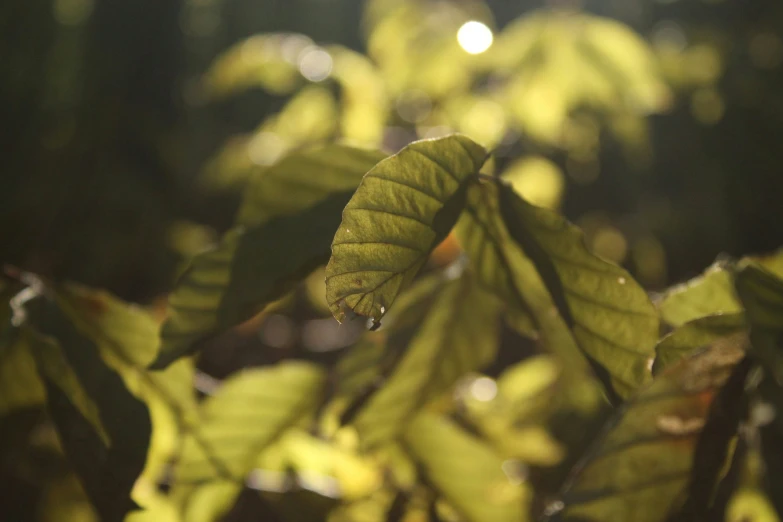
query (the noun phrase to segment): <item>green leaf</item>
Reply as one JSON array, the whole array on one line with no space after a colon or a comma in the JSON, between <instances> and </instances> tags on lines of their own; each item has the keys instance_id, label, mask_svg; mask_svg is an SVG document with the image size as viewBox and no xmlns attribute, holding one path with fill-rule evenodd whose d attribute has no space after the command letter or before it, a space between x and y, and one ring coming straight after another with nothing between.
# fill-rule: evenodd
<instances>
[{"instance_id":1,"label":"green leaf","mask_svg":"<svg viewBox=\"0 0 783 522\"><path fill-rule=\"evenodd\" d=\"M59 438L87 493L103 521L121 521L128 512L137 507L130 497L131 489L145 465L151 430L149 414L146 406L129 392L121 377L106 365L95 342L76 329L70 319L52 299L35 297L25 305L28 337L34 344L33 351L47 394L47 406L56 426Z\"/></svg>"},{"instance_id":2,"label":"green leaf","mask_svg":"<svg viewBox=\"0 0 783 522\"><path fill-rule=\"evenodd\" d=\"M180 417L179 421L186 421L196 407L195 393L193 387L193 366L190 361L182 360L163 371L149 371L148 367L157 355L159 346L158 325L150 314L137 307L124 302L105 291L95 290L75 284L67 284L60 287L56 295L57 303L78 331L96 344L104 361L121 376L132 393L146 402L158 401L164 404Z\"/></svg>"},{"instance_id":3,"label":"green leaf","mask_svg":"<svg viewBox=\"0 0 783 522\"><path fill-rule=\"evenodd\" d=\"M249 227L264 223L275 217L293 215L317 203L332 194L355 191L365 173L387 156L379 151L358 148L337 144L332 144L308 149L289 155L276 164L263 170L253 179L247 188L237 216L237 224Z\"/></svg>"},{"instance_id":4,"label":"green leaf","mask_svg":"<svg viewBox=\"0 0 783 522\"><path fill-rule=\"evenodd\" d=\"M651 304L644 293L624 271L590 254L585 248L580 234L562 218L553 213L530 206L518 197L511 188L497 181L473 187L469 190L466 211L457 228L458 237L482 283L509 303L528 313L533 319L545 345L565 360L565 371L579 373L585 365L584 353L605 368L616 391L625 396L651 377L648 369L657 335L657 319ZM636 330L624 327L620 321L630 323Z\"/></svg>"},{"instance_id":5,"label":"green leaf","mask_svg":"<svg viewBox=\"0 0 783 522\"><path fill-rule=\"evenodd\" d=\"M0 417L19 409L44 405L46 394L28 343L19 332L9 326L7 330L1 333L6 339L0 346Z\"/></svg>"},{"instance_id":6,"label":"green leaf","mask_svg":"<svg viewBox=\"0 0 783 522\"><path fill-rule=\"evenodd\" d=\"M526 492L519 482L514 481L504 472L502 459L481 441L468 434L446 419L429 413L422 413L410 424L405 434L405 443L414 458L420 463L426 477L465 518L472 522L518 522L525 519L525 505L529 501Z\"/></svg>"},{"instance_id":7,"label":"green leaf","mask_svg":"<svg viewBox=\"0 0 783 522\"><path fill-rule=\"evenodd\" d=\"M343 212L343 218L332 244L332 255L326 270L326 285L327 301L336 319L342 322L347 309L361 316L370 317L377 323L389 309L400 291L410 283L426 261L429 254L446 236L456 222L464 204L465 190L476 177L487 156L484 149L464 136L454 135L440 139L411 143L397 154L382 161L368 172Z\"/></svg>"},{"instance_id":8,"label":"green leaf","mask_svg":"<svg viewBox=\"0 0 783 522\"><path fill-rule=\"evenodd\" d=\"M421 278L402 294L395 308L385 319L383 328L374 332L366 332L355 345L349 348L346 354L338 362L336 367L337 383L335 394L337 410L341 411L341 422L345 424L351 422L364 407L366 403L385 382L396 369L408 345L420 326L423 317L431 310L438 295L446 281L441 273Z\"/></svg>"},{"instance_id":9,"label":"green leaf","mask_svg":"<svg viewBox=\"0 0 783 522\"><path fill-rule=\"evenodd\" d=\"M15 410L44 405L46 394L28 343L24 338L20 329L12 323L12 309L9 301L14 299L14 289L0 287L0 418Z\"/></svg>"},{"instance_id":10,"label":"green leaf","mask_svg":"<svg viewBox=\"0 0 783 522\"><path fill-rule=\"evenodd\" d=\"M764 460L758 449L751 446L742 455L740 486L731 496L726 507L726 522L780 522L780 514L775 511L775 506L765 491L763 487L765 481L764 472L765 467Z\"/></svg>"},{"instance_id":11,"label":"green leaf","mask_svg":"<svg viewBox=\"0 0 783 522\"><path fill-rule=\"evenodd\" d=\"M494 183L482 183L468 188L466 208L456 228L456 234L471 263L471 268L481 285L498 295L508 305L531 317L547 346L565 359L583 367L585 361L579 351L575 341L561 316L551 311L555 309L553 301L535 267L516 242L511 239L499 212L498 203L498 191L501 185Z\"/></svg>"},{"instance_id":12,"label":"green leaf","mask_svg":"<svg viewBox=\"0 0 783 522\"><path fill-rule=\"evenodd\" d=\"M216 248L195 257L180 278L169 299L168 317L161 330L162 344L153 368L163 368L178 358L197 349L202 341L250 318L271 302L277 299L329 258L331 239L340 222L342 211L362 177L382 157L381 153L342 146L334 145L292 155L262 173L249 189L239 214L238 226L227 233Z\"/></svg>"},{"instance_id":13,"label":"green leaf","mask_svg":"<svg viewBox=\"0 0 783 522\"><path fill-rule=\"evenodd\" d=\"M472 371L478 371L494 360L498 344L500 303L494 296L481 289L471 275L466 272L455 279L448 280L443 275L433 298L426 301L427 307L418 316L413 331L400 336L389 334L386 351L403 354L381 387L358 413L352 424L358 430L361 445L366 448L375 447L396 437L419 409L454 385L459 378Z\"/></svg>"},{"instance_id":14,"label":"green leaf","mask_svg":"<svg viewBox=\"0 0 783 522\"><path fill-rule=\"evenodd\" d=\"M737 410L731 415L725 409L715 418L708 415L720 389L731 379L729 399L736 403L742 389L747 369L745 364L737 374L735 367L744 356L744 346L741 340L716 343L709 350L698 353L665 371L648 386L623 405L593 448L575 468L575 473L566 484L559 499L547 506L545 521L632 520L636 522L661 522L680 509L693 474L693 487L705 490L708 499L715 484L717 473L727 452L727 447L739 421ZM697 458L704 458L696 446L706 444L701 431L712 437L720 435L703 461L696 462ZM713 473L699 475L706 462ZM737 417L726 420L723 415Z\"/></svg>"},{"instance_id":15,"label":"green leaf","mask_svg":"<svg viewBox=\"0 0 783 522\"><path fill-rule=\"evenodd\" d=\"M501 186L499 192L500 211L511 236L533 262L544 281L561 315L572 330L579 347L592 359L609 371L617 391L624 395L649 379L649 368L658 336L659 323L657 313L643 288L623 269L598 257L587 249L582 232L564 218L551 210L536 207L526 202L507 186Z\"/></svg>"},{"instance_id":16,"label":"green leaf","mask_svg":"<svg viewBox=\"0 0 783 522\"><path fill-rule=\"evenodd\" d=\"M745 262L738 266L735 277L735 284L737 293L745 309L745 315L750 326L751 354L759 360L766 370L772 374L779 385L783 385L783 348L780 344L781 335L783 335L783 281L764 268L752 262Z\"/></svg>"},{"instance_id":17,"label":"green leaf","mask_svg":"<svg viewBox=\"0 0 783 522\"><path fill-rule=\"evenodd\" d=\"M256 458L266 446L272 443L290 426L301 419L320 399L320 390L324 382L324 376L318 367L304 363L286 363L275 367L245 370L225 382L215 395L208 398L200 407L200 422L185 439L178 462L176 473L178 482L187 483L216 480L242 481L255 464Z\"/></svg>"},{"instance_id":18,"label":"green leaf","mask_svg":"<svg viewBox=\"0 0 783 522\"><path fill-rule=\"evenodd\" d=\"M206 93L211 97L222 98L251 87L258 86L277 94L287 94L303 81L295 64L286 59L286 41L302 49L308 45L312 45L312 41L307 37L302 35L276 34L268 35L257 35L236 44L215 59L206 73L203 80Z\"/></svg>"},{"instance_id":19,"label":"green leaf","mask_svg":"<svg viewBox=\"0 0 783 522\"><path fill-rule=\"evenodd\" d=\"M732 274L727 268L725 263L718 262L709 267L702 275L668 290L663 296L658 305L659 311L663 320L671 325L676 327L705 316L720 314L732 314L742 312L742 307L737 298L734 291Z\"/></svg>"},{"instance_id":20,"label":"green leaf","mask_svg":"<svg viewBox=\"0 0 783 522\"><path fill-rule=\"evenodd\" d=\"M657 375L665 368L688 356L697 350L705 347L722 338L742 332L747 328L743 313L733 313L732 314L712 315L698 318L684 324L660 340L656 347L656 357L653 366L653 374Z\"/></svg>"}]
</instances>

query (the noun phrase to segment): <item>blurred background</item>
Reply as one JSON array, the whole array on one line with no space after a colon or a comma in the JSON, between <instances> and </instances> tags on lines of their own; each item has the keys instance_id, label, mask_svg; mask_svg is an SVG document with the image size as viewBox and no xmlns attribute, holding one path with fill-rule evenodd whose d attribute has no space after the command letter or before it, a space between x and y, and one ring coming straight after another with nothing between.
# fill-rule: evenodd
<instances>
[{"instance_id":1,"label":"blurred background","mask_svg":"<svg viewBox=\"0 0 783 522\"><path fill-rule=\"evenodd\" d=\"M0 193L0 262L53 277L104 287L130 301L152 303L164 296L185 259L209 245L231 226L245 184L291 150L337 139L394 152L415 139L462 131L494 151L491 172L505 177L533 203L557 209L584 229L587 243L599 254L625 266L652 292L698 274L718 256L768 252L783 244L783 146L783 4L777 0L452 0L4 0L0 5L0 134L3 189ZM289 304L288 315L270 315L253 342L273 347L327 352L352 342L332 337L329 346L317 346L332 322L318 297L306 311ZM221 376L238 367L270 359L256 350L228 359L212 359L210 374ZM437 251L432 263L442 265L454 258L457 246L448 243ZM312 326L309 345L306 329L296 328L290 317ZM316 276L305 291L315 296L321 288ZM2 437L18 436L17 430L2 430ZM13 490L35 497L40 490Z\"/></svg>"},{"instance_id":2,"label":"blurred background","mask_svg":"<svg viewBox=\"0 0 783 522\"><path fill-rule=\"evenodd\" d=\"M3 186L0 217L2 262L109 288L127 299L146 301L167 290L178 261L231 224L243 181L290 149L338 137L394 151L413 139L459 130L496 150L496 171L511 176L534 201L557 208L585 229L589 243L601 254L628 267L648 288L657 289L695 274L722 253L734 255L770 250L783 243L780 226L783 153L783 5L774 0L417 1L299 0L6 0L0 8L2 83L0 87Z\"/></svg>"}]
</instances>

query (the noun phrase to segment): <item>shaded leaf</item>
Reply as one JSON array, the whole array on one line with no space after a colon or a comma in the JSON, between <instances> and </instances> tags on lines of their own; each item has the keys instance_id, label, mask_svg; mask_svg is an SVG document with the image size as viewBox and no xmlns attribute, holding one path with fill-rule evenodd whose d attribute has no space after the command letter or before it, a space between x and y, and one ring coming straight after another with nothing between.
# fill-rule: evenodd
<instances>
[{"instance_id":1,"label":"shaded leaf","mask_svg":"<svg viewBox=\"0 0 783 522\"><path fill-rule=\"evenodd\" d=\"M649 366L658 336L658 316L644 289L623 269L596 256L587 249L582 232L564 218L551 210L536 207L526 202L508 187L501 186L499 192L500 211L512 238L518 243L533 262L544 281L562 317L571 328L579 346L588 356L610 372L617 391L624 395L649 379Z\"/></svg>"},{"instance_id":2,"label":"shaded leaf","mask_svg":"<svg viewBox=\"0 0 783 522\"><path fill-rule=\"evenodd\" d=\"M519 310L518 314L529 315L549 348L565 359L577 364L584 363L575 341L562 317L557 312L551 297L531 260L526 256L517 243L512 240L499 212L498 203L498 191L501 185L494 183L482 183L468 188L466 208L456 228L456 234L471 263L471 270L475 273L479 283L496 294L508 305Z\"/></svg>"},{"instance_id":3,"label":"shaded leaf","mask_svg":"<svg viewBox=\"0 0 783 522\"><path fill-rule=\"evenodd\" d=\"M661 339L656 346L656 356L652 371L655 376L667 367L686 357L698 349L703 348L719 339L746 330L746 324L744 314L740 313L711 315L698 318L684 324Z\"/></svg>"},{"instance_id":4,"label":"shaded leaf","mask_svg":"<svg viewBox=\"0 0 783 522\"><path fill-rule=\"evenodd\" d=\"M742 312L742 307L734 292L732 275L724 263L719 262L714 264L701 275L687 282L671 288L662 297L658 304L658 308L663 320L673 326L680 326L686 323L702 317L718 314L730 314Z\"/></svg>"},{"instance_id":5,"label":"shaded leaf","mask_svg":"<svg viewBox=\"0 0 783 522\"><path fill-rule=\"evenodd\" d=\"M750 326L751 352L774 377L779 385L783 385L783 347L781 343L783 336L783 281L762 267L751 262L741 263L738 268L735 277L736 291L744 307L747 320Z\"/></svg>"},{"instance_id":6,"label":"shaded leaf","mask_svg":"<svg viewBox=\"0 0 783 522\"><path fill-rule=\"evenodd\" d=\"M427 478L466 519L472 522L517 522L524 520L525 506L529 500L526 491L519 482L515 482L504 472L503 461L487 446L446 419L429 413L423 413L415 418L405 432L405 443L413 456L420 464Z\"/></svg>"},{"instance_id":7,"label":"shaded leaf","mask_svg":"<svg viewBox=\"0 0 783 522\"><path fill-rule=\"evenodd\" d=\"M547 508L546 520L596 520L633 520L639 522L655 522L665 520L682 506L694 466L696 447L705 425L711 405L717 393L732 375L735 366L744 356L744 343L740 337L714 344L710 349L693 356L668 369L621 408L594 447L577 467L564 488L561 497ZM732 396L738 397L743 384L744 373L739 373ZM714 465L721 466L721 458L714 451L709 457ZM718 441L723 443L721 450L725 452L732 432ZM734 423L728 422L730 429L736 428L737 418ZM705 483L700 486L711 490L711 484Z\"/></svg>"},{"instance_id":8,"label":"shaded leaf","mask_svg":"<svg viewBox=\"0 0 783 522\"><path fill-rule=\"evenodd\" d=\"M35 360L30 351L29 343L25 341L18 331L11 331L10 327L1 334L8 339L0 347L0 417L18 409L43 405L46 396L43 384L36 368Z\"/></svg>"},{"instance_id":9,"label":"shaded leaf","mask_svg":"<svg viewBox=\"0 0 783 522\"><path fill-rule=\"evenodd\" d=\"M343 212L343 219L332 243L332 255L326 270L327 300L334 316L341 322L347 310L371 318L377 323L391 306L398 293L410 283L423 265L431 251L445 238L455 223L463 207L466 187L475 179L488 154L484 149L464 136L454 135L439 139L418 141L409 145L397 154L382 161L368 172Z\"/></svg>"},{"instance_id":10,"label":"shaded leaf","mask_svg":"<svg viewBox=\"0 0 783 522\"><path fill-rule=\"evenodd\" d=\"M249 227L263 223L274 217L293 215L322 200L331 194L355 191L365 173L387 156L379 151L358 148L337 144L332 144L308 149L294 153L282 159L276 164L261 171L251 181L247 188L237 216L237 224Z\"/></svg>"},{"instance_id":11,"label":"shaded leaf","mask_svg":"<svg viewBox=\"0 0 783 522\"><path fill-rule=\"evenodd\" d=\"M387 515L389 514L395 500L395 492L390 488L385 488L365 498L351 502L342 504L330 512L327 521L330 522L373 522L388 521Z\"/></svg>"},{"instance_id":12,"label":"shaded leaf","mask_svg":"<svg viewBox=\"0 0 783 522\"><path fill-rule=\"evenodd\" d=\"M382 156L376 152L341 146L330 146L293 155L275 166L263 172L251 186L240 211L238 226L227 233L216 248L195 257L176 285L169 299L168 317L161 330L162 344L154 368L165 367L177 358L197 349L200 342L250 318L282 295L329 258L331 239L340 222L342 211L362 177Z\"/></svg>"},{"instance_id":13,"label":"shaded leaf","mask_svg":"<svg viewBox=\"0 0 783 522\"><path fill-rule=\"evenodd\" d=\"M37 370L35 361L30 350L29 344L24 338L20 329L12 323L12 308L9 301L14 300L14 290L0 286L0 341L0 417L18 409L43 405L46 397L44 387Z\"/></svg>"},{"instance_id":14,"label":"shaded leaf","mask_svg":"<svg viewBox=\"0 0 783 522\"><path fill-rule=\"evenodd\" d=\"M149 313L133 305L124 302L105 291L95 290L75 284L68 284L60 287L56 295L57 303L72 322L74 327L96 344L104 361L122 377L130 391L145 401L160 401L178 415L187 417L196 406L195 393L193 387L193 366L191 362L183 360L163 371L151 371L147 369L159 351L158 324Z\"/></svg>"},{"instance_id":15,"label":"shaded leaf","mask_svg":"<svg viewBox=\"0 0 783 522\"><path fill-rule=\"evenodd\" d=\"M216 394L205 400L200 409L200 422L184 440L176 471L177 481L184 483L200 482L221 479L242 482L249 471L254 467L256 458L264 448L275 440L290 426L301 419L320 400L319 391L323 383L323 376L320 368L304 363L287 363L275 367L246 370L226 381Z\"/></svg>"},{"instance_id":16,"label":"shaded leaf","mask_svg":"<svg viewBox=\"0 0 783 522\"><path fill-rule=\"evenodd\" d=\"M498 345L500 304L495 297L481 289L470 274L466 272L455 280L442 280L429 307L419 316L420 320L410 335L390 336L385 350L403 354L382 386L367 402L352 422L358 433L363 447L373 447L392 439L403 430L406 424L421 407L447 390L461 377L469 372L480 370L494 360Z\"/></svg>"},{"instance_id":17,"label":"shaded leaf","mask_svg":"<svg viewBox=\"0 0 783 522\"><path fill-rule=\"evenodd\" d=\"M623 285L613 266L587 253L578 234L562 219L541 209L530 208L508 187L496 181L473 187L468 191L468 204L457 230L461 242L481 282L509 303L531 315L546 346L562 358L564 371L574 375L581 374L587 364L581 353L586 353L604 365L619 393L626 394L649 378L648 366L653 346L648 344L656 319L648 315L648 301L628 279ZM638 324L640 331L634 333L620 327L615 333L617 315ZM602 306L611 298L628 301L629 313L613 303ZM560 255L569 256L576 255L583 265L573 266L568 259L561 259ZM578 313L573 316L570 303ZM574 399L584 392L575 391Z\"/></svg>"},{"instance_id":18,"label":"shaded leaf","mask_svg":"<svg viewBox=\"0 0 783 522\"><path fill-rule=\"evenodd\" d=\"M27 321L36 331L29 330L29 338L34 344L33 350L47 393L47 406L56 426L59 438L87 493L102 519L108 521L121 521L128 512L137 507L130 497L130 491L145 465L151 430L148 408L129 392L121 377L106 365L95 342L77 330L67 315L51 300L38 296L26 304Z\"/></svg>"}]
</instances>

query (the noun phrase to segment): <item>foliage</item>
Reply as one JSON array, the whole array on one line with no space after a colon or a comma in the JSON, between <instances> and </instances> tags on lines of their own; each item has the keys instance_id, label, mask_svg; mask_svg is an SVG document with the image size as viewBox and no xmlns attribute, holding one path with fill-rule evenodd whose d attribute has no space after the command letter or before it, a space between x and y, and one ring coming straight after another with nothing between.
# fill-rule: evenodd
<instances>
[{"instance_id":1,"label":"foliage","mask_svg":"<svg viewBox=\"0 0 783 522\"><path fill-rule=\"evenodd\" d=\"M783 510L783 389L783 255L726 259L693 280L651 298L629 272L588 249L582 232L551 208L536 206L519 163L497 169L506 138L529 139L576 157L590 157L599 125L611 129L631 148L643 142L646 113L664 109L672 94L644 42L619 23L570 11L541 11L505 28L486 55L472 56L460 49L452 35L468 20L492 21L483 10L438 3L426 18L424 2L376 2L367 8L368 57L337 46L320 47L301 35L258 35L223 54L205 75L202 94L213 101L253 86L292 96L280 113L263 121L251 136L232 140L209 164L201 181L208 186L240 185L244 195L233 228L183 266L161 314L125 302L107 292L11 268L4 278L0 371L0 416L43 406L56 436L49 449L66 457L84 492L68 476L54 483L51 494L87 498L100 521L218 521L249 492L285 520L328 520L332 522L443 520L476 522L665 520L774 522ZM245 337L249 331L268 340L263 364L243 366L218 379L198 369L200 354L228 349L227 336ZM290 351L290 316L303 309L316 317L300 335L310 351ZM390 122L408 127L409 139L392 148L383 135ZM548 194L546 207L557 207L559 195Z\"/></svg>"}]
</instances>

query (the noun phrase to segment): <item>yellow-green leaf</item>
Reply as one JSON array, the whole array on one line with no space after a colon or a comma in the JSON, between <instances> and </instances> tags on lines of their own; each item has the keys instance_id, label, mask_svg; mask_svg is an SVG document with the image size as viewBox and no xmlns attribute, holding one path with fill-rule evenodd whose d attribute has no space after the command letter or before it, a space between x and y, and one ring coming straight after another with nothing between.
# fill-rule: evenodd
<instances>
[{"instance_id":1,"label":"yellow-green leaf","mask_svg":"<svg viewBox=\"0 0 783 522\"><path fill-rule=\"evenodd\" d=\"M689 355L697 350L705 347L722 338L744 331L747 327L743 313L733 313L731 314L711 315L698 318L684 324L660 340L656 347L656 357L653 366L653 374L657 375L665 368Z\"/></svg>"},{"instance_id":2,"label":"yellow-green leaf","mask_svg":"<svg viewBox=\"0 0 783 522\"><path fill-rule=\"evenodd\" d=\"M527 491L518 480L507 475L503 467L503 460L486 445L443 417L428 413L422 413L411 423L405 433L405 443L412 455L420 464L427 478L464 517L471 522L519 522L524 520L529 499Z\"/></svg>"},{"instance_id":3,"label":"yellow-green leaf","mask_svg":"<svg viewBox=\"0 0 783 522\"><path fill-rule=\"evenodd\" d=\"M180 278L169 298L168 317L161 330L162 344L154 368L164 367L180 356L196 350L201 341L249 319L328 259L331 240L339 225L342 211L362 177L383 155L377 152L336 145L296 153L266 170L251 184L239 213L238 226L227 233L215 248L195 257Z\"/></svg>"},{"instance_id":4,"label":"yellow-green leaf","mask_svg":"<svg viewBox=\"0 0 783 522\"><path fill-rule=\"evenodd\" d=\"M732 273L726 269L725 263L718 262L709 267L702 275L668 290L663 296L658 304L658 308L664 321L673 326L679 326L702 317L718 314L731 314L741 312L742 307L734 293Z\"/></svg>"},{"instance_id":5,"label":"yellow-green leaf","mask_svg":"<svg viewBox=\"0 0 783 522\"><path fill-rule=\"evenodd\" d=\"M391 306L399 292L409 284L426 261L429 254L450 231L463 207L466 188L476 177L487 156L484 149L463 135L454 135L439 139L419 141L407 146L397 154L382 161L369 171L345 208L342 221L332 244L332 255L327 266L327 300L334 316L341 321L347 311L379 321Z\"/></svg>"},{"instance_id":6,"label":"yellow-green leaf","mask_svg":"<svg viewBox=\"0 0 783 522\"><path fill-rule=\"evenodd\" d=\"M146 405L131 394L122 378L105 363L97 341L86 336L74 326L70 317L59 307L57 302L46 297L37 296L25 303L25 326L47 394L47 407L56 427L59 438L86 491L102 520L120 522L128 512L137 507L129 495L136 480L144 468L151 432L150 417Z\"/></svg>"},{"instance_id":7,"label":"yellow-green leaf","mask_svg":"<svg viewBox=\"0 0 783 522\"><path fill-rule=\"evenodd\" d=\"M572 330L579 347L613 376L615 388L623 395L649 380L649 369L658 335L659 322L657 313L645 291L624 269L600 258L587 249L582 232L564 218L551 210L536 207L526 202L507 186L501 186L499 192L500 211L511 236L532 261L545 283L561 315Z\"/></svg>"},{"instance_id":8,"label":"yellow-green leaf","mask_svg":"<svg viewBox=\"0 0 783 522\"><path fill-rule=\"evenodd\" d=\"M274 367L245 370L225 382L215 395L207 399L200 408L200 422L185 439L177 465L176 475L179 482L188 483L225 479L240 482L254 466L257 457L266 446L273 442L290 426L301 419L320 399L320 389L324 382L324 376L319 368L310 364L291 362Z\"/></svg>"},{"instance_id":9,"label":"yellow-green leaf","mask_svg":"<svg viewBox=\"0 0 783 522\"><path fill-rule=\"evenodd\" d=\"M783 350L779 344L780 337L783 332L783 281L773 274L760 266L752 262L745 262L738 267L735 277L735 284L737 293L745 309L745 315L750 326L751 354L758 358L766 370L770 372L779 385L783 385Z\"/></svg>"},{"instance_id":10,"label":"yellow-green leaf","mask_svg":"<svg viewBox=\"0 0 783 522\"><path fill-rule=\"evenodd\" d=\"M497 351L500 302L495 297L478 286L473 276L466 272L456 279L442 281L425 309L419 314L413 331L400 336L389 334L386 350L392 353L404 353L378 391L372 396L358 413L351 424L357 429L362 447L374 447L397 436L416 412L428 402L447 390L461 377L472 371L477 371L491 363Z\"/></svg>"},{"instance_id":11,"label":"yellow-green leaf","mask_svg":"<svg viewBox=\"0 0 783 522\"><path fill-rule=\"evenodd\" d=\"M704 428L714 418L709 415L711 405L722 387L733 377L730 400L736 401L743 388L746 366L741 373L733 374L735 366L744 356L745 346L741 339L719 343L707 350L682 361L664 372L620 409L601 438L576 468L576 472L567 483L559 499L552 502L546 509L547 521L581 521L630 520L637 522L660 522L680 509L693 473L698 473L706 461L716 474L726 456L728 444L739 421L738 411L731 414L725 410L715 418L716 426ZM707 460L697 463L696 445L706 443L700 438L703 430L719 440L714 442L715 448L706 455ZM691 484L709 498L717 479L715 474L709 474ZM723 419L733 415L738 418Z\"/></svg>"}]
</instances>

